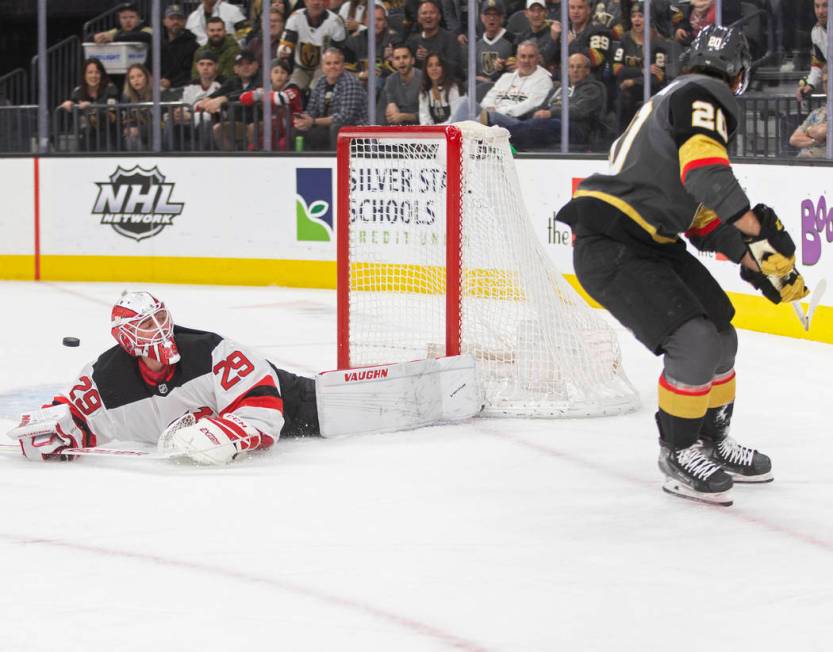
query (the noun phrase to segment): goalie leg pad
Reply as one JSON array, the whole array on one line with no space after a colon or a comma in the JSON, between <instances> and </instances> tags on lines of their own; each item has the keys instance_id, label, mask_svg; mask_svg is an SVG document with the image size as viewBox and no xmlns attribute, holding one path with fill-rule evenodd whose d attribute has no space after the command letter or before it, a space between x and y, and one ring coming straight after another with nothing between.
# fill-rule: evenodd
<instances>
[{"instance_id":1,"label":"goalie leg pad","mask_svg":"<svg viewBox=\"0 0 833 652\"><path fill-rule=\"evenodd\" d=\"M316 378L316 389L318 413L322 436L329 437L358 433L388 432L419 427L443 421L455 421L469 418L479 413L483 407L483 398L478 382L474 358L470 355L463 355L320 373Z\"/></svg>"}]
</instances>

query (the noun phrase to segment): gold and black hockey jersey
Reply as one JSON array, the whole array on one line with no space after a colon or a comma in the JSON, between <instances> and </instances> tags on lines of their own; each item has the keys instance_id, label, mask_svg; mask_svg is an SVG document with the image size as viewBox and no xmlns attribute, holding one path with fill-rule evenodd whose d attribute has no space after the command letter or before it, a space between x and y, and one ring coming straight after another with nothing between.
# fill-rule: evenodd
<instances>
[{"instance_id":1,"label":"gold and black hockey jersey","mask_svg":"<svg viewBox=\"0 0 833 652\"><path fill-rule=\"evenodd\" d=\"M642 107L626 130L611 147L610 156L611 171L606 174L595 174L581 182L573 197L595 197L617 208L650 235L656 243L673 242L684 231L698 248L721 251L734 260L739 260L745 250L739 231L727 226L749 209L749 201L731 170L727 148L736 130L738 107L734 96L724 81L703 75L684 75L654 96Z\"/></svg>"}]
</instances>

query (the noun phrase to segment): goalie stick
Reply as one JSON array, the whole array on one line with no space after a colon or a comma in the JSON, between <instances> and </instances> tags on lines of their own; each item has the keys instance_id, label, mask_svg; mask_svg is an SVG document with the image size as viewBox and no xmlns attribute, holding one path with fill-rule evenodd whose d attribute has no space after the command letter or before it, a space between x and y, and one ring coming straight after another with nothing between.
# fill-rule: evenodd
<instances>
[{"instance_id":1,"label":"goalie stick","mask_svg":"<svg viewBox=\"0 0 833 652\"><path fill-rule=\"evenodd\" d=\"M109 448L89 447L84 447L80 448L67 448L54 455L99 456L97 457L108 456L127 458L157 459L168 459L178 457L185 456L185 453L174 451L163 453L151 450ZM0 444L0 452L10 454L21 454L20 446L15 444Z\"/></svg>"}]
</instances>

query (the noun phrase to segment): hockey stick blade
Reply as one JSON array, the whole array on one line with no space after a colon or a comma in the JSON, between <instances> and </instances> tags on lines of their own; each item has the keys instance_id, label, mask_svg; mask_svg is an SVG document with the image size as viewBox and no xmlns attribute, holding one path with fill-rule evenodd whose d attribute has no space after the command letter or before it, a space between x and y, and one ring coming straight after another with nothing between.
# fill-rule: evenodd
<instances>
[{"instance_id":1,"label":"hockey stick blade","mask_svg":"<svg viewBox=\"0 0 833 652\"><path fill-rule=\"evenodd\" d=\"M808 328L808 324L807 317L798 301L791 302L791 304L794 311L804 330L807 331L809 327Z\"/></svg>"},{"instance_id":2,"label":"hockey stick blade","mask_svg":"<svg viewBox=\"0 0 833 652\"><path fill-rule=\"evenodd\" d=\"M809 307L805 319L805 330L809 330L814 312L816 308L819 304L826 290L826 279L822 278L817 284L810 301Z\"/></svg>"}]
</instances>

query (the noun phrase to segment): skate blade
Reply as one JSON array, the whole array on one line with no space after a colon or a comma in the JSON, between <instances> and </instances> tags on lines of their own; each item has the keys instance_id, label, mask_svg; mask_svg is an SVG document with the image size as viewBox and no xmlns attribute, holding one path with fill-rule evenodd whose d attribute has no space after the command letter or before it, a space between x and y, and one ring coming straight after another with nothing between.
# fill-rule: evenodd
<instances>
[{"instance_id":1,"label":"skate blade","mask_svg":"<svg viewBox=\"0 0 833 652\"><path fill-rule=\"evenodd\" d=\"M732 478L735 484L755 484L768 483L773 481L775 476L770 472L754 476L748 476L741 474L727 471Z\"/></svg>"},{"instance_id":2,"label":"skate blade","mask_svg":"<svg viewBox=\"0 0 833 652\"><path fill-rule=\"evenodd\" d=\"M712 493L697 492L677 481L673 479L667 479L662 488L664 492L693 501L722 506L731 506L733 501L730 490L724 492Z\"/></svg>"}]
</instances>

